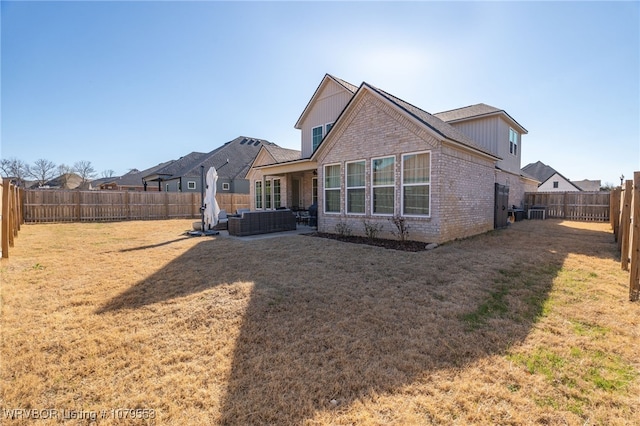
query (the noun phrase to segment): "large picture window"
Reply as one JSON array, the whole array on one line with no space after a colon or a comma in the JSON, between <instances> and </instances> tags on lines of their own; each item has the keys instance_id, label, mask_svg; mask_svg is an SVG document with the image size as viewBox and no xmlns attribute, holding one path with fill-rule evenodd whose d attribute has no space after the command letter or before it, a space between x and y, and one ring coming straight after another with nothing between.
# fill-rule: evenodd
<instances>
[{"instance_id":1,"label":"large picture window","mask_svg":"<svg viewBox=\"0 0 640 426\"><path fill-rule=\"evenodd\" d=\"M365 161L358 161L356 162L350 162L346 164L346 209L347 213L354 213L365 214Z\"/></svg>"},{"instance_id":2,"label":"large picture window","mask_svg":"<svg viewBox=\"0 0 640 426\"><path fill-rule=\"evenodd\" d=\"M387 157L372 160L372 214L394 215L395 186L395 157Z\"/></svg>"},{"instance_id":3,"label":"large picture window","mask_svg":"<svg viewBox=\"0 0 640 426\"><path fill-rule=\"evenodd\" d=\"M403 215L411 215L428 216L430 213L430 152L408 154L402 155L402 195Z\"/></svg>"},{"instance_id":4,"label":"large picture window","mask_svg":"<svg viewBox=\"0 0 640 426\"><path fill-rule=\"evenodd\" d=\"M326 165L324 168L324 189L325 207L324 211L328 213L340 213L340 196L341 198L340 189L340 164L336 164L334 165Z\"/></svg>"},{"instance_id":5,"label":"large picture window","mask_svg":"<svg viewBox=\"0 0 640 426\"><path fill-rule=\"evenodd\" d=\"M312 138L313 150L314 152L322 140L323 136L323 126L319 126L312 129Z\"/></svg>"},{"instance_id":6,"label":"large picture window","mask_svg":"<svg viewBox=\"0 0 640 426\"><path fill-rule=\"evenodd\" d=\"M256 181L255 184L255 197L256 209L262 209L262 181Z\"/></svg>"}]
</instances>

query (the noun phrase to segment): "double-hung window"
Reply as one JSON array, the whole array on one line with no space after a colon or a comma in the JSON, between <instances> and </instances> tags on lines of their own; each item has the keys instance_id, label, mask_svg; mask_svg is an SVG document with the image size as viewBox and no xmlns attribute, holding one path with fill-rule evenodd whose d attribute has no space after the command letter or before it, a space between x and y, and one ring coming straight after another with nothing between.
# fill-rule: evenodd
<instances>
[{"instance_id":1,"label":"double-hung window","mask_svg":"<svg viewBox=\"0 0 640 426\"><path fill-rule=\"evenodd\" d=\"M351 162L346 163L346 212L348 213L365 214L365 160L361 161Z\"/></svg>"},{"instance_id":2,"label":"double-hung window","mask_svg":"<svg viewBox=\"0 0 640 426\"><path fill-rule=\"evenodd\" d=\"M313 179L312 177L312 204L313 204L317 205L318 199L318 180L315 176Z\"/></svg>"},{"instance_id":3,"label":"double-hung window","mask_svg":"<svg viewBox=\"0 0 640 426\"><path fill-rule=\"evenodd\" d=\"M256 209L262 209L262 181L256 181L255 184L255 197Z\"/></svg>"},{"instance_id":4,"label":"double-hung window","mask_svg":"<svg viewBox=\"0 0 640 426\"><path fill-rule=\"evenodd\" d=\"M394 215L395 186L395 157L386 157L372 160L372 214Z\"/></svg>"},{"instance_id":5,"label":"double-hung window","mask_svg":"<svg viewBox=\"0 0 640 426\"><path fill-rule=\"evenodd\" d=\"M509 133L510 153L517 156L518 140L518 134L514 129L510 128Z\"/></svg>"},{"instance_id":6,"label":"double-hung window","mask_svg":"<svg viewBox=\"0 0 640 426\"><path fill-rule=\"evenodd\" d=\"M335 164L333 165L326 165L324 168L324 189L325 207L324 211L327 213L340 213L340 202L341 192L340 183L341 179L340 172L340 164Z\"/></svg>"},{"instance_id":7,"label":"double-hung window","mask_svg":"<svg viewBox=\"0 0 640 426\"><path fill-rule=\"evenodd\" d=\"M278 208L281 207L281 186L280 179L274 179L273 182L273 190L274 208Z\"/></svg>"},{"instance_id":8,"label":"double-hung window","mask_svg":"<svg viewBox=\"0 0 640 426\"><path fill-rule=\"evenodd\" d=\"M406 154L402 156L402 209L403 215L411 215L428 216L430 213L430 152Z\"/></svg>"},{"instance_id":9,"label":"double-hung window","mask_svg":"<svg viewBox=\"0 0 640 426\"><path fill-rule=\"evenodd\" d=\"M312 146L314 152L322 140L323 136L323 126L317 126L319 127L314 127L312 130Z\"/></svg>"},{"instance_id":10,"label":"double-hung window","mask_svg":"<svg viewBox=\"0 0 640 426\"><path fill-rule=\"evenodd\" d=\"M266 180L265 183L265 193L264 195L265 209L271 209L271 180Z\"/></svg>"}]
</instances>

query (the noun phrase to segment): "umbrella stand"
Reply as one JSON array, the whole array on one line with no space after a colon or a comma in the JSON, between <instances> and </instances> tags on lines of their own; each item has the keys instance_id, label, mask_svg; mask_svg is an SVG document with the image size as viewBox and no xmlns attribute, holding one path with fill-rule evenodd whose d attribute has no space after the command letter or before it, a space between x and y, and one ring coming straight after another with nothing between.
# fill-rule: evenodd
<instances>
[{"instance_id":1,"label":"umbrella stand","mask_svg":"<svg viewBox=\"0 0 640 426\"><path fill-rule=\"evenodd\" d=\"M201 165L201 205L200 209L201 213L201 226L200 230L195 230L187 232L189 236L208 236L219 235L219 231L211 230L205 230L205 223L204 212L206 207L204 197L205 199L204 178L204 165Z\"/></svg>"}]
</instances>

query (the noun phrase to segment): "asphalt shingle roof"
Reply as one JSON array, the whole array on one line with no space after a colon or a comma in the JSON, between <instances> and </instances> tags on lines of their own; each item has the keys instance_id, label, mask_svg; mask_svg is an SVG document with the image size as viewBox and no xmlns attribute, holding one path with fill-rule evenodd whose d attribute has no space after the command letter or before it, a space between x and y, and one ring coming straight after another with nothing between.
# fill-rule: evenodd
<instances>
[{"instance_id":1,"label":"asphalt shingle roof","mask_svg":"<svg viewBox=\"0 0 640 426\"><path fill-rule=\"evenodd\" d=\"M441 119L409 103L390 94L367 83L362 83L372 90L378 93L409 113L436 132L442 136L495 157L495 155L474 141L459 130L445 122Z\"/></svg>"},{"instance_id":2,"label":"asphalt shingle roof","mask_svg":"<svg viewBox=\"0 0 640 426\"><path fill-rule=\"evenodd\" d=\"M502 110L492 106L482 103L473 105L452 110L441 112L433 114L435 116L446 122L475 117L491 114L502 111Z\"/></svg>"},{"instance_id":3,"label":"asphalt shingle roof","mask_svg":"<svg viewBox=\"0 0 640 426\"><path fill-rule=\"evenodd\" d=\"M270 145L265 145L265 149L272 155L276 163L280 163L294 161L301 159L301 151L284 148L274 144Z\"/></svg>"},{"instance_id":4,"label":"asphalt shingle roof","mask_svg":"<svg viewBox=\"0 0 640 426\"><path fill-rule=\"evenodd\" d=\"M551 167L539 161L535 163L531 163L523 167L522 171L535 178L541 182L545 182L547 180L552 176L558 172Z\"/></svg>"}]
</instances>

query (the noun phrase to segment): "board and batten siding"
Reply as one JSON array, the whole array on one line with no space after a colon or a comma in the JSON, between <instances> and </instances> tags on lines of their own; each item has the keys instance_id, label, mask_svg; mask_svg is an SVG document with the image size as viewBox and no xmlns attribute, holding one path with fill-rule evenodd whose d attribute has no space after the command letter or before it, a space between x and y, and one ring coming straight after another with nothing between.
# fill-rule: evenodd
<instances>
[{"instance_id":1,"label":"board and batten siding","mask_svg":"<svg viewBox=\"0 0 640 426\"><path fill-rule=\"evenodd\" d=\"M519 174L520 170L521 144L522 136L518 129L513 129L519 132L517 155L510 154L509 133L510 125L498 116L491 116L477 119L451 123L450 124L493 153L502 158L496 163L500 169Z\"/></svg>"},{"instance_id":2,"label":"board and batten siding","mask_svg":"<svg viewBox=\"0 0 640 426\"><path fill-rule=\"evenodd\" d=\"M353 95L343 87L330 80L321 90L315 102L301 126L302 136L301 153L303 158L307 158L311 156L313 150L312 141L312 128L319 126L323 126L323 135L324 133L326 124L335 122L337 118L350 100Z\"/></svg>"}]
</instances>

